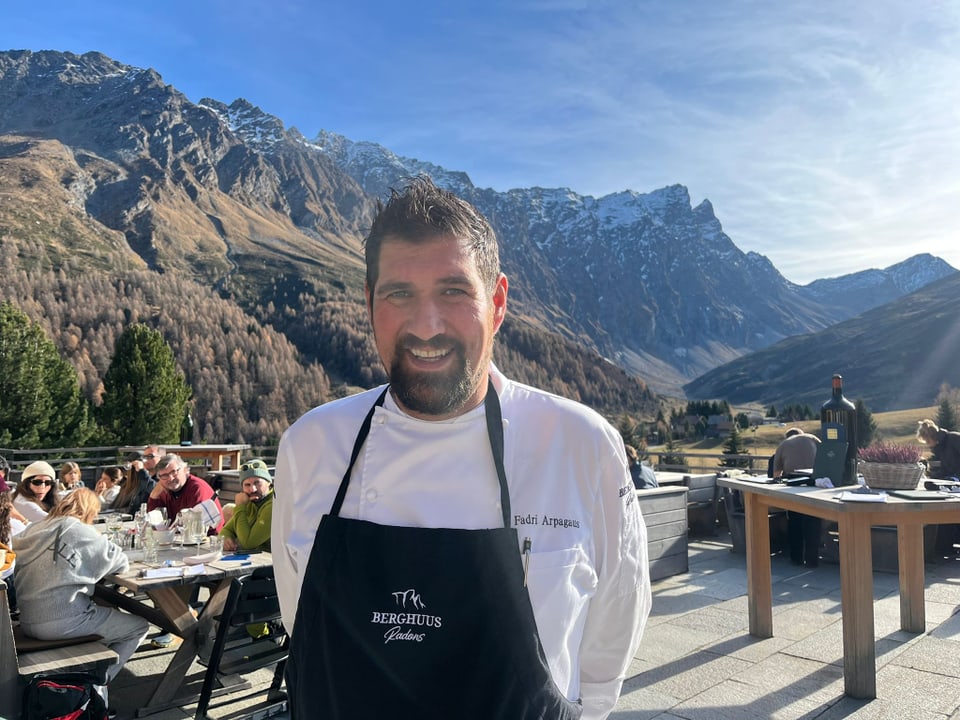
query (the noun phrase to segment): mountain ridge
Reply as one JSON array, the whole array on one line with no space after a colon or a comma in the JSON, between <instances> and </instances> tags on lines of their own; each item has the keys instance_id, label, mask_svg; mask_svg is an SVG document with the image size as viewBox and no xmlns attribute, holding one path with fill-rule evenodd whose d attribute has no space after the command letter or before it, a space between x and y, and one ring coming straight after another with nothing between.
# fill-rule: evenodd
<instances>
[{"instance_id":1,"label":"mountain ridge","mask_svg":"<svg viewBox=\"0 0 960 720\"><path fill-rule=\"evenodd\" d=\"M799 286L786 280L764 255L742 252L725 232L709 199L692 206L687 188L678 184L643 193L629 189L594 199L565 188L517 188L502 192L473 186L468 174L398 155L381 146L321 130L313 140L242 98L227 104L207 97L194 104L154 72L121 64L99 53L0 52L0 134L7 139L0 172L19 163L17 172L53 172L34 142L59 143L58 153L71 158L56 169L77 213L74 219L109 241L99 245L112 262L142 264L156 273L178 273L209 286L294 342L307 361L317 361L360 386L379 377L369 366L370 349L350 334L329 331L337 313L359 323L363 313L362 241L378 200L409 176L424 172L478 206L492 221L500 238L504 268L511 280L510 314L515 319L606 357L664 394L681 394L683 385L714 367L787 338L819 330L904 294L910 276L932 279L956 272L940 259L921 254L889 268ZM27 234L33 231L11 211L0 223L0 232ZM54 249L60 242L53 226L46 240ZM331 348L354 348L346 356Z\"/></svg>"}]
</instances>

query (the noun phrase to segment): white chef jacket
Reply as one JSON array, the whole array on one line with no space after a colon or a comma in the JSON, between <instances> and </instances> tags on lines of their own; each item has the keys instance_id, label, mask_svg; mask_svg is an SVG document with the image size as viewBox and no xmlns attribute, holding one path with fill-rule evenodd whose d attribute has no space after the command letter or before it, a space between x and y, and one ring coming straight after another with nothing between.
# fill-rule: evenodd
<instances>
[{"instance_id":1,"label":"white chef jacket","mask_svg":"<svg viewBox=\"0 0 960 720\"><path fill-rule=\"evenodd\" d=\"M645 529L619 434L602 417L584 405L511 381L492 367L491 375L501 402L504 430L504 463L510 495L511 524L517 528L519 543L531 538L528 587L540 637L554 681L568 699L583 699L584 720L605 719L616 703L626 671L639 643L651 602ZM370 432L353 470L340 516L387 525L476 529L502 526L499 486L488 437L483 405L457 418L434 422L415 419L401 412L388 392L383 407L376 410ZM272 535L273 557L284 624L292 632L302 582L320 520L331 508L363 419L383 387L319 406L302 417L283 434L277 457Z\"/></svg>"}]
</instances>

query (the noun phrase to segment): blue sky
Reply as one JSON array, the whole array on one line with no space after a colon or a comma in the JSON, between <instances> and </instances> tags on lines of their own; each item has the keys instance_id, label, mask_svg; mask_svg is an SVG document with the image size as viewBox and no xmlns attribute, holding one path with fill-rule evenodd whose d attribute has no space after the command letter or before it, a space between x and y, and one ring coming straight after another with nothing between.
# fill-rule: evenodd
<instances>
[{"instance_id":1,"label":"blue sky","mask_svg":"<svg viewBox=\"0 0 960 720\"><path fill-rule=\"evenodd\" d=\"M567 187L581 194L598 196L627 189L643 192L678 183L688 187L694 205L709 198L726 232L742 250L764 253L787 278L798 283L897 262L917 252L931 252L960 267L960 3L904 0L773 2L741 0L492 0L457 2L174 0L153 3L100 1L66 2L0 0L0 49L100 51L121 62L154 69L191 99L248 100L312 138L321 128L382 144L397 153L467 172L476 185L503 191L515 187Z\"/></svg>"}]
</instances>

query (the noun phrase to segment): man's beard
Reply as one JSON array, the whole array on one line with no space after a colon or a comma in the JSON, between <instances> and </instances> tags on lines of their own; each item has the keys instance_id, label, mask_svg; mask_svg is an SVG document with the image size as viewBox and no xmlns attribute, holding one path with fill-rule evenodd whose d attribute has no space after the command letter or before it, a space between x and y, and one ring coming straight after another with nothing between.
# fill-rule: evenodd
<instances>
[{"instance_id":1,"label":"man's beard","mask_svg":"<svg viewBox=\"0 0 960 720\"><path fill-rule=\"evenodd\" d=\"M403 359L412 342L400 340L390 370L390 386L399 403L406 409L415 413L428 416L446 416L453 415L464 406L476 389L475 375L477 370L468 362L463 345L457 341L441 338L434 338L429 341L414 343L420 347L450 347L456 361L448 371L423 372L412 370L404 364Z\"/></svg>"}]
</instances>

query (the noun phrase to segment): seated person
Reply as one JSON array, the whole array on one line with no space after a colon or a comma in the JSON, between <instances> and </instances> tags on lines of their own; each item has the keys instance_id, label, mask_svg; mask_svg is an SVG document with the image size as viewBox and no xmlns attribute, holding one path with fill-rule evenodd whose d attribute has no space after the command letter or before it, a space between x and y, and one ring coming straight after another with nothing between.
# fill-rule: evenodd
<instances>
[{"instance_id":1,"label":"seated person","mask_svg":"<svg viewBox=\"0 0 960 720\"><path fill-rule=\"evenodd\" d=\"M644 464L640 461L639 454L633 446L625 444L625 450L627 455L629 468L632 479L636 489L655 488L659 486L655 473L652 467Z\"/></svg>"},{"instance_id":2,"label":"seated person","mask_svg":"<svg viewBox=\"0 0 960 720\"><path fill-rule=\"evenodd\" d=\"M81 479L81 471L79 465L71 460L63 464L60 469L59 479L58 496L62 498L74 490L83 486Z\"/></svg>"},{"instance_id":3,"label":"seated person","mask_svg":"<svg viewBox=\"0 0 960 720\"><path fill-rule=\"evenodd\" d=\"M13 488L6 482L10 472L10 468L6 459L2 456L0 456L0 492L12 491Z\"/></svg>"},{"instance_id":4,"label":"seated person","mask_svg":"<svg viewBox=\"0 0 960 720\"><path fill-rule=\"evenodd\" d=\"M115 509L134 515L139 511L141 505L148 502L149 495L155 486L156 482L145 467L142 453L137 452L127 456L130 464L114 505Z\"/></svg>"},{"instance_id":5,"label":"seated person","mask_svg":"<svg viewBox=\"0 0 960 720\"><path fill-rule=\"evenodd\" d=\"M111 681L147 635L149 623L143 618L96 604L92 596L94 587L104 576L128 570L128 559L119 547L91 526L101 507L96 492L81 487L62 500L44 520L33 523L16 538L17 562L15 572L21 627L28 636L43 639L97 635L103 636L102 642L118 654L118 662L107 670L107 681Z\"/></svg>"},{"instance_id":6,"label":"seated person","mask_svg":"<svg viewBox=\"0 0 960 720\"><path fill-rule=\"evenodd\" d=\"M954 478L960 480L960 433L939 428L934 421L927 419L918 422L917 439L932 448L933 458L939 461L939 469L935 472L931 473L931 477L942 479Z\"/></svg>"},{"instance_id":7,"label":"seated person","mask_svg":"<svg viewBox=\"0 0 960 720\"><path fill-rule=\"evenodd\" d=\"M53 468L46 461L36 461L25 468L13 497L14 507L30 522L36 522L44 519L51 510L57 505L58 499L53 487L55 483L56 474Z\"/></svg>"},{"instance_id":8,"label":"seated person","mask_svg":"<svg viewBox=\"0 0 960 720\"><path fill-rule=\"evenodd\" d=\"M94 490L100 500L102 509L114 509L114 504L120 492L123 475L122 469L118 467L108 467L103 470Z\"/></svg>"},{"instance_id":9,"label":"seated person","mask_svg":"<svg viewBox=\"0 0 960 720\"><path fill-rule=\"evenodd\" d=\"M242 492L237 493L233 515L220 532L224 550L228 552L260 550L270 552L273 497L272 479L267 466L263 460L257 459L240 465L240 477Z\"/></svg>"},{"instance_id":10,"label":"seated person","mask_svg":"<svg viewBox=\"0 0 960 720\"><path fill-rule=\"evenodd\" d=\"M186 463L177 454L168 454L161 457L156 465L156 476L158 481L148 496L147 505L148 511L165 508L169 519L173 522L181 510L190 510L206 500L213 500L220 515L220 522L208 531L208 535L216 535L223 526L222 508L212 488L205 480L189 473Z\"/></svg>"}]
</instances>

